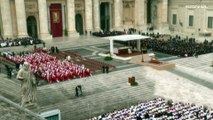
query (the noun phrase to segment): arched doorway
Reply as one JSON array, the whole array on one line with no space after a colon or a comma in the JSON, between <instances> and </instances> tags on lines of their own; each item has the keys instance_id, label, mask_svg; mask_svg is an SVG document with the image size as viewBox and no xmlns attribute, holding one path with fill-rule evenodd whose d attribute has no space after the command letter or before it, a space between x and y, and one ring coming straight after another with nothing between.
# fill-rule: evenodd
<instances>
[{"instance_id":1,"label":"arched doorway","mask_svg":"<svg viewBox=\"0 0 213 120\"><path fill-rule=\"evenodd\" d=\"M101 25L100 25L102 30L105 31L109 31L110 29L110 17L111 13L110 15L111 10L109 9L111 9L110 4L109 2L104 2L100 4L100 21Z\"/></svg>"},{"instance_id":2,"label":"arched doorway","mask_svg":"<svg viewBox=\"0 0 213 120\"><path fill-rule=\"evenodd\" d=\"M153 1L149 0L147 2L147 24L148 24L152 23L152 19L151 6L151 2Z\"/></svg>"},{"instance_id":3,"label":"arched doorway","mask_svg":"<svg viewBox=\"0 0 213 120\"><path fill-rule=\"evenodd\" d=\"M83 34L83 19L81 14L76 14L75 18L76 24L76 28L77 32L81 35Z\"/></svg>"},{"instance_id":4,"label":"arched doorway","mask_svg":"<svg viewBox=\"0 0 213 120\"><path fill-rule=\"evenodd\" d=\"M28 35L32 37L37 38L37 25L36 18L33 16L29 16L27 19L27 29Z\"/></svg>"}]
</instances>

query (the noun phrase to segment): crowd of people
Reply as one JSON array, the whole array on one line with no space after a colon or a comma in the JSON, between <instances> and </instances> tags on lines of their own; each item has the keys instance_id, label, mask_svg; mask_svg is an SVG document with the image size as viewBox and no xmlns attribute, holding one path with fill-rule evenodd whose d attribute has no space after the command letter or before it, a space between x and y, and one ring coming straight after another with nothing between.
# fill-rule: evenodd
<instances>
[{"instance_id":1,"label":"crowd of people","mask_svg":"<svg viewBox=\"0 0 213 120\"><path fill-rule=\"evenodd\" d=\"M146 47L148 48L146 49L151 49L154 51L158 51L160 52L169 54L174 55L185 57L192 56L197 56L199 55L213 52L213 40L212 42L208 42L206 39L204 42L200 43L196 42L194 38L187 38L181 39L180 35L175 37L171 38L167 40L161 39L156 39L156 38L144 40L141 41L141 46Z\"/></svg>"},{"instance_id":2,"label":"crowd of people","mask_svg":"<svg viewBox=\"0 0 213 120\"><path fill-rule=\"evenodd\" d=\"M30 65L31 70L37 78L40 78L46 80L50 83L66 80L79 77L79 78L84 77L90 76L92 74L90 70L89 69L84 67L84 65L80 65L74 64L70 62L65 60L63 61L57 60L56 57L54 57L48 54L41 52L37 53L32 53L28 52L30 53L26 53L20 56L21 55L13 55L15 56L8 54L6 57L6 59L18 64L19 68L24 62L28 62Z\"/></svg>"},{"instance_id":3,"label":"crowd of people","mask_svg":"<svg viewBox=\"0 0 213 120\"><path fill-rule=\"evenodd\" d=\"M114 31L110 32L112 31L108 31L102 32L104 31L100 31L98 32L93 32L92 34L93 36L104 37L113 36L127 34L125 32L121 31Z\"/></svg>"},{"instance_id":4,"label":"crowd of people","mask_svg":"<svg viewBox=\"0 0 213 120\"><path fill-rule=\"evenodd\" d=\"M153 100L144 102L137 105L131 106L130 108L126 108L119 110L115 110L111 112L101 115L100 116L91 118L90 120L115 120L113 119L120 120L167 120L188 120L186 119L195 120L212 120L213 118L213 109L210 110L203 106L198 107L193 104L187 103L178 102L180 103L173 103L171 100L167 101L164 99L159 97L154 99Z\"/></svg>"},{"instance_id":5,"label":"crowd of people","mask_svg":"<svg viewBox=\"0 0 213 120\"><path fill-rule=\"evenodd\" d=\"M114 36L118 35L131 34L136 34L138 32L140 35L141 31L136 30L138 29L132 28L128 28L130 29L124 29L124 31L105 31L93 32L92 35L94 36L103 37Z\"/></svg>"},{"instance_id":6,"label":"crowd of people","mask_svg":"<svg viewBox=\"0 0 213 120\"><path fill-rule=\"evenodd\" d=\"M40 44L44 42L43 41L39 39L30 37L18 38L14 39L10 38L3 39L5 38L0 37L0 47L5 47L20 46L24 46L36 44Z\"/></svg>"}]
</instances>

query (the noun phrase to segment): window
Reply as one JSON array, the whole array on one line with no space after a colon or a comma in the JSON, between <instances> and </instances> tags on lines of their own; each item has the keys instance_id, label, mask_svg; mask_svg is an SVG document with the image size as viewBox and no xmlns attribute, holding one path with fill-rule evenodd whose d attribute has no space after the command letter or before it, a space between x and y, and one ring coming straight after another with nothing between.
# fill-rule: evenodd
<instances>
[{"instance_id":1,"label":"window","mask_svg":"<svg viewBox=\"0 0 213 120\"><path fill-rule=\"evenodd\" d=\"M208 28L213 28L213 17L208 17Z\"/></svg>"},{"instance_id":2,"label":"window","mask_svg":"<svg viewBox=\"0 0 213 120\"><path fill-rule=\"evenodd\" d=\"M178 15L174 14L172 16L172 24L175 25L176 25L176 22L177 16Z\"/></svg>"},{"instance_id":3,"label":"window","mask_svg":"<svg viewBox=\"0 0 213 120\"><path fill-rule=\"evenodd\" d=\"M190 15L189 15L189 26L192 27L193 26L194 16Z\"/></svg>"}]
</instances>

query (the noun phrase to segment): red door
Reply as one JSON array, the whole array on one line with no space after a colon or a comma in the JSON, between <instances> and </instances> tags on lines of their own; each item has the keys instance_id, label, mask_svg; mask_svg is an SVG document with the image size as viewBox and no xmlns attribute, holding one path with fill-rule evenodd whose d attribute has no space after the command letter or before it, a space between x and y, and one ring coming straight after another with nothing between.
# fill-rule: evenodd
<instances>
[{"instance_id":1,"label":"red door","mask_svg":"<svg viewBox=\"0 0 213 120\"><path fill-rule=\"evenodd\" d=\"M62 28L62 13L61 4L51 4L50 7L50 16L51 26L51 30L53 37L61 37L63 33ZM42 22L41 20L40 22Z\"/></svg>"}]
</instances>

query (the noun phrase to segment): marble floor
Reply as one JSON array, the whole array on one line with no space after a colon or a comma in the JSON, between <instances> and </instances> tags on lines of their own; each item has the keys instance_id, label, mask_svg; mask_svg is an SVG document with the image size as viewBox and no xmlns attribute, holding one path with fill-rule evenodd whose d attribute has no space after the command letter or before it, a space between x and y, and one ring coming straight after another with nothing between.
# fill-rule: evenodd
<instances>
[{"instance_id":1,"label":"marble floor","mask_svg":"<svg viewBox=\"0 0 213 120\"><path fill-rule=\"evenodd\" d=\"M178 101L190 103L194 103L199 106L204 105L213 108L213 67L210 67L213 57L213 53L209 54L201 55L197 58L192 57L167 60L167 62L176 63L176 68L165 71L159 71L148 67L123 63L119 61L115 62L120 69L112 71L108 74L100 74L94 75L88 78L76 79L58 83L50 84L38 87L38 107L29 109L36 113L40 113L46 111L54 109L61 109L62 120L79 120L84 119L111 111L114 109L119 109L133 105L143 101L152 99L158 96L175 101ZM47 41L47 46L57 46L62 50L70 49L72 50L85 49L90 50L89 55L82 55L97 59L103 59L96 55L99 51L106 51L106 49L97 47L101 45L108 45L110 41L88 36L84 36L79 39L75 38L56 38L56 39ZM5 74L0 74L1 81L0 82L0 91L1 95L8 98L16 103L20 103L20 84L14 79L11 80L7 78ZM83 96L79 97L75 97L75 86L79 84L83 86ZM127 83L128 77L132 76L135 76L138 86L131 87ZM23 47L18 47L16 48L12 48L9 50L23 50ZM34 46L29 46L24 49L30 49ZM3 50L9 49L7 47Z\"/></svg>"}]
</instances>

